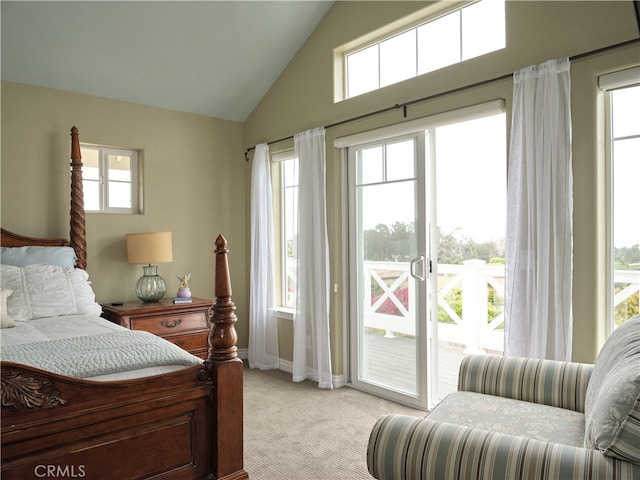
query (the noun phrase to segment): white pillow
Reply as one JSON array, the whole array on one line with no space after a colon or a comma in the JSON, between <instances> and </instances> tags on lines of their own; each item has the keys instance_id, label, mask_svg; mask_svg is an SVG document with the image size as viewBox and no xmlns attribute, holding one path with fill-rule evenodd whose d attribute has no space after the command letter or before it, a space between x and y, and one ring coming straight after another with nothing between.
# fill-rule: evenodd
<instances>
[{"instance_id":1,"label":"white pillow","mask_svg":"<svg viewBox=\"0 0 640 480\"><path fill-rule=\"evenodd\" d=\"M63 267L55 265L31 265L24 267L19 267L7 265L0 265L0 276L2 288L12 289L13 293L7 300L7 311L14 320L23 321L37 318L79 314L88 314L101 315L101 306L95 302L95 295L90 285L87 272L80 269Z\"/></svg>"},{"instance_id":2,"label":"white pillow","mask_svg":"<svg viewBox=\"0 0 640 480\"><path fill-rule=\"evenodd\" d=\"M12 290L8 289L0 289L0 325L1 329L15 327L15 322L10 316L7 311L7 298L12 294Z\"/></svg>"}]
</instances>

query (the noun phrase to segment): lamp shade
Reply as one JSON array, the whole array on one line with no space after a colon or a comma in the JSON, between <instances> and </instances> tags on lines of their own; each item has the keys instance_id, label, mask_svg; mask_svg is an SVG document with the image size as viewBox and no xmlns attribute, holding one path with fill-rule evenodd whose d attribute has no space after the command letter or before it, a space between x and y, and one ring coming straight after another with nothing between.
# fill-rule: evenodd
<instances>
[{"instance_id":1,"label":"lamp shade","mask_svg":"<svg viewBox=\"0 0 640 480\"><path fill-rule=\"evenodd\" d=\"M134 233L126 235L128 263L133 264L145 264L173 262L172 249L172 232L149 232L147 233Z\"/></svg>"}]
</instances>

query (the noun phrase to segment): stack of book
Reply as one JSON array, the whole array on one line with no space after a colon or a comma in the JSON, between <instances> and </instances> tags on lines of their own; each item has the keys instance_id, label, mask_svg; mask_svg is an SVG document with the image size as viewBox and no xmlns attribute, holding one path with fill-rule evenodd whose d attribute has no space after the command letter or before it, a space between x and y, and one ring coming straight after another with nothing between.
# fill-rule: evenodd
<instances>
[{"instance_id":1,"label":"stack of book","mask_svg":"<svg viewBox=\"0 0 640 480\"><path fill-rule=\"evenodd\" d=\"M192 303L192 298L188 297L174 297L173 299L173 303L176 304L188 304Z\"/></svg>"}]
</instances>

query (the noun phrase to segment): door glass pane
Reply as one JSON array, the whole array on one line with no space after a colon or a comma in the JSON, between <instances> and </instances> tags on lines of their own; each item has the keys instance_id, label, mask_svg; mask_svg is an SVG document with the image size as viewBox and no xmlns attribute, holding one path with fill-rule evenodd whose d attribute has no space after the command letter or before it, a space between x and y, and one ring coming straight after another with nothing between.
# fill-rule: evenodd
<instances>
[{"instance_id":1,"label":"door glass pane","mask_svg":"<svg viewBox=\"0 0 640 480\"><path fill-rule=\"evenodd\" d=\"M382 146L374 146L372 147L364 148L359 151L359 159L357 167L358 177L357 184L368 184L382 182L384 179L384 151Z\"/></svg>"},{"instance_id":2,"label":"door glass pane","mask_svg":"<svg viewBox=\"0 0 640 480\"><path fill-rule=\"evenodd\" d=\"M412 173L415 163L415 138L398 143L383 144L360 150L357 156L357 171L364 171L371 151L380 152L389 172L396 172L390 176L404 178L392 181L387 174L384 181L375 184L361 183L356 186L357 210L357 261L359 293L358 312L358 380L414 396L418 394L416 311L415 281L409 273L410 261L417 253L417 241L415 232L416 212L416 178Z\"/></svg>"},{"instance_id":3,"label":"door glass pane","mask_svg":"<svg viewBox=\"0 0 640 480\"><path fill-rule=\"evenodd\" d=\"M386 163L387 181L391 181L405 179L410 179L415 177L415 167L414 154L415 142L412 140L403 140L405 141L387 144L387 159Z\"/></svg>"},{"instance_id":4,"label":"door glass pane","mask_svg":"<svg viewBox=\"0 0 640 480\"><path fill-rule=\"evenodd\" d=\"M438 241L437 292L439 398L457 389L457 374L459 363L465 354L476 352L503 354L504 256L506 213L506 131L504 114L436 128L431 139L435 144L436 200Z\"/></svg>"}]
</instances>

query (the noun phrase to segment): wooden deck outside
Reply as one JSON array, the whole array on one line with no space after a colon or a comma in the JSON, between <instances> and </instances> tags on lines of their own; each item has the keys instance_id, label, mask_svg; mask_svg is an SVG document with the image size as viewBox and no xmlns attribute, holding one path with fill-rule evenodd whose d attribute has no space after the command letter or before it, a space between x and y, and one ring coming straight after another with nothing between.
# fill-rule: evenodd
<instances>
[{"instance_id":1,"label":"wooden deck outside","mask_svg":"<svg viewBox=\"0 0 640 480\"><path fill-rule=\"evenodd\" d=\"M365 336L365 362L364 373L367 378L382 384L390 385L397 389L405 391L414 391L416 379L415 350L415 339L401 336L389 338L381 334L368 332ZM440 341L438 352L438 397L442 398L457 389L458 372L461 361L466 355L462 348L456 348Z\"/></svg>"}]
</instances>

